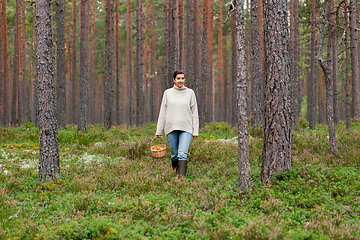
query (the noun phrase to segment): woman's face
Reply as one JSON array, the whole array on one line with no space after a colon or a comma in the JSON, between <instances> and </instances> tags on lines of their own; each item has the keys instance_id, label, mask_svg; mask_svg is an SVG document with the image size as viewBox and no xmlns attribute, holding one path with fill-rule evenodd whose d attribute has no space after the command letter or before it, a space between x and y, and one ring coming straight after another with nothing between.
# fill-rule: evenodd
<instances>
[{"instance_id":1,"label":"woman's face","mask_svg":"<svg viewBox=\"0 0 360 240\"><path fill-rule=\"evenodd\" d=\"M173 80L175 84L175 86L179 87L180 88L184 86L185 80L185 75L183 74L177 74L175 78L174 80L173 78Z\"/></svg>"}]
</instances>

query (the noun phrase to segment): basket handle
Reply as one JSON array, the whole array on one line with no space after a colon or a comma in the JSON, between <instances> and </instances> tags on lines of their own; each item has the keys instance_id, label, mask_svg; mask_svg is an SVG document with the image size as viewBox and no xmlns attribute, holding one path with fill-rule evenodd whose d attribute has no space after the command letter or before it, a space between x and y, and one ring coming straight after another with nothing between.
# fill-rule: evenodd
<instances>
[{"instance_id":1,"label":"basket handle","mask_svg":"<svg viewBox=\"0 0 360 240\"><path fill-rule=\"evenodd\" d=\"M150 147L154 146L153 145L153 141L158 137L153 137L152 142L151 140ZM161 137L164 141L165 145L167 145L166 141L164 137L160 136L160 139Z\"/></svg>"}]
</instances>

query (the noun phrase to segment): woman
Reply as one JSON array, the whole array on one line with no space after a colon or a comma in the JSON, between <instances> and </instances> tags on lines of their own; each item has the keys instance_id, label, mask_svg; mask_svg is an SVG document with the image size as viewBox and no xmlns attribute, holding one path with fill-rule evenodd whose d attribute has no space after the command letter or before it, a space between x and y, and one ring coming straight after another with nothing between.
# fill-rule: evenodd
<instances>
[{"instance_id":1,"label":"woman","mask_svg":"<svg viewBox=\"0 0 360 240\"><path fill-rule=\"evenodd\" d=\"M196 139L198 135L199 127L198 111L196 97L194 91L185 86L185 73L178 70L174 72L173 77L174 84L173 88L168 89L164 92L157 124L156 137L159 138L162 134L164 132L170 144L172 165L173 169L179 172L183 176L185 176L187 169L187 154L191 138Z\"/></svg>"}]
</instances>

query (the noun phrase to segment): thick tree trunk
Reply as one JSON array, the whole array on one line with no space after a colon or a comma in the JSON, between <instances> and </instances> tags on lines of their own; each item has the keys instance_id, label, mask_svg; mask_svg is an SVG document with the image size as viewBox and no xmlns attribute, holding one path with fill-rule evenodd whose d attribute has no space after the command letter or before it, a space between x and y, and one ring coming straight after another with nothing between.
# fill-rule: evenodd
<instances>
[{"instance_id":1,"label":"thick tree trunk","mask_svg":"<svg viewBox=\"0 0 360 240\"><path fill-rule=\"evenodd\" d=\"M104 88L104 126L107 130L113 125L112 118L112 114L115 114L112 112L113 102L112 86L113 80L113 70L112 68L113 64L112 53L113 49L111 47L111 26L112 28L111 20L112 22L111 13L111 0L106 0L106 13L105 32L106 30L105 37L105 65Z\"/></svg>"},{"instance_id":2,"label":"thick tree trunk","mask_svg":"<svg viewBox=\"0 0 360 240\"><path fill-rule=\"evenodd\" d=\"M349 12L350 24L350 43L351 53L352 75L352 107L353 117L358 118L360 118L360 89L359 68L358 51L357 40L358 42L356 31L356 0L350 0Z\"/></svg>"},{"instance_id":3,"label":"thick tree trunk","mask_svg":"<svg viewBox=\"0 0 360 240\"><path fill-rule=\"evenodd\" d=\"M89 4L88 0L82 0L81 9L81 28L80 51L80 102L79 110L80 108L79 115L79 130L83 131L87 128L88 108L88 86L89 76L88 71L89 73L88 60L88 14Z\"/></svg>"},{"instance_id":4,"label":"thick tree trunk","mask_svg":"<svg viewBox=\"0 0 360 240\"><path fill-rule=\"evenodd\" d=\"M310 43L311 41L310 63L311 63L310 68L310 75L308 79L308 83L307 106L307 118L309 122L309 127L311 130L315 129L316 125L316 119L317 113L316 109L317 97L317 87L316 68L317 62L315 58L316 46L316 1L312 0L311 7L311 38Z\"/></svg>"},{"instance_id":5,"label":"thick tree trunk","mask_svg":"<svg viewBox=\"0 0 360 240\"><path fill-rule=\"evenodd\" d=\"M258 0L251 0L251 30L252 52L252 59L251 57L252 62L251 67L252 65L252 92L253 110L252 108L253 113L254 127L261 127L264 121L263 106L264 108L263 101L263 97L262 84L261 74L262 70L260 62L260 50L259 37L259 33L258 4Z\"/></svg>"},{"instance_id":6,"label":"thick tree trunk","mask_svg":"<svg viewBox=\"0 0 360 240\"><path fill-rule=\"evenodd\" d=\"M59 129L64 129L66 125L66 105L65 74L65 54L64 50L65 44L64 28L65 10L65 0L59 0L55 3L56 5L56 79L56 100L57 98L56 104L58 125Z\"/></svg>"},{"instance_id":7,"label":"thick tree trunk","mask_svg":"<svg viewBox=\"0 0 360 240\"><path fill-rule=\"evenodd\" d=\"M262 161L261 172L261 178L263 183L268 183L276 172L281 172L292 167L292 132L291 103L289 87L290 76L289 47L289 40L287 9L285 0L264 0L265 44L266 48L265 55L265 70L266 74L265 97L265 114Z\"/></svg>"},{"instance_id":8,"label":"thick tree trunk","mask_svg":"<svg viewBox=\"0 0 360 240\"><path fill-rule=\"evenodd\" d=\"M53 42L52 5L50 0L36 0L36 13L37 19L36 23L37 43L37 75L38 87L39 109L39 175L39 179L43 182L57 178L60 176L60 166L58 142L58 138L57 125L55 113L55 86L53 73L55 68L54 61Z\"/></svg>"},{"instance_id":9,"label":"thick tree trunk","mask_svg":"<svg viewBox=\"0 0 360 240\"><path fill-rule=\"evenodd\" d=\"M144 95L145 91L145 87L143 81L143 64L144 66L143 57L143 28L142 5L142 0L137 0L136 21L137 29L136 38L137 36L136 43L136 86L136 106L137 104L136 113L136 125L141 126L144 124L144 120L145 108L144 109L145 97Z\"/></svg>"},{"instance_id":10,"label":"thick tree trunk","mask_svg":"<svg viewBox=\"0 0 360 240\"><path fill-rule=\"evenodd\" d=\"M332 69L332 65L328 62L330 61L326 62L322 57L322 54L324 37L324 33L325 19L323 18L322 24L320 29L319 44L318 55L317 57L320 65L324 73L325 78L326 94L326 106L327 120L329 131L329 137L331 152L334 156L338 154L338 150L336 144L335 132L334 121L333 97L333 82L332 75L333 77ZM326 5L328 5L328 2L326 2Z\"/></svg>"},{"instance_id":11,"label":"thick tree trunk","mask_svg":"<svg viewBox=\"0 0 360 240\"><path fill-rule=\"evenodd\" d=\"M203 27L202 44L201 65L201 82L199 82L198 91L199 116L199 124L201 129L205 127L206 109L206 90L207 82L209 81L208 76L208 53L209 55L208 48L208 19L209 11L208 13L210 1L205 1L203 7Z\"/></svg>"},{"instance_id":12,"label":"thick tree trunk","mask_svg":"<svg viewBox=\"0 0 360 240\"><path fill-rule=\"evenodd\" d=\"M244 4L243 0L233 0L235 15L235 24L236 32L235 39L237 64L236 69L237 94L238 138L238 177L239 199L241 200L244 194L250 193L250 182L251 178L249 160L248 136L247 113L247 105L246 101L247 95L247 88L246 65L245 42L244 10Z\"/></svg>"}]
</instances>

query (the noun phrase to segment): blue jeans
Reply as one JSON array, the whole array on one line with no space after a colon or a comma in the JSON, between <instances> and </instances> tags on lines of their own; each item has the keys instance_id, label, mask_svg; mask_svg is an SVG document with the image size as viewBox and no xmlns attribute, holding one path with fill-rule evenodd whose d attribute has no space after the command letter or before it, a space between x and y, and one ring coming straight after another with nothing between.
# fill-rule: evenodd
<instances>
[{"instance_id":1,"label":"blue jeans","mask_svg":"<svg viewBox=\"0 0 360 240\"><path fill-rule=\"evenodd\" d=\"M187 156L188 150L192 135L190 133L178 130L173 131L167 135L167 138L169 142L171 150L171 160L174 161L183 160L187 160Z\"/></svg>"}]
</instances>

